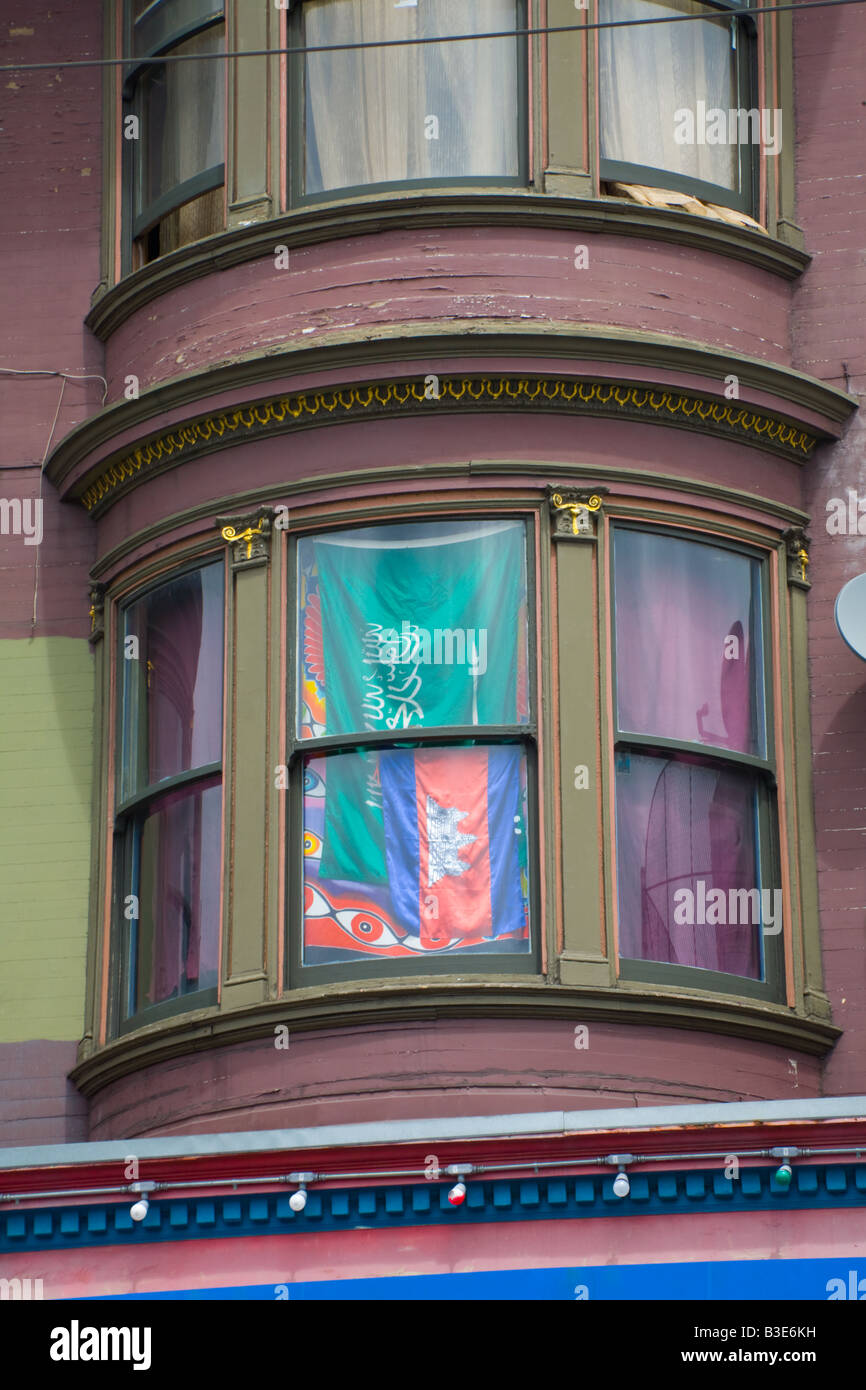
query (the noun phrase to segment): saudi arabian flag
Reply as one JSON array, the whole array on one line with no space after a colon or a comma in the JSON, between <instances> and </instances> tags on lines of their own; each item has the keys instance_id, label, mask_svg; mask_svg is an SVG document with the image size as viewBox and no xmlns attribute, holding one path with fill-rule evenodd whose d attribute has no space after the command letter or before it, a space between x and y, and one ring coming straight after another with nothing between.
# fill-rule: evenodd
<instances>
[{"instance_id":1,"label":"saudi arabian flag","mask_svg":"<svg viewBox=\"0 0 866 1390\"><path fill-rule=\"evenodd\" d=\"M522 522L433 522L377 527L307 540L318 572L327 736L373 730L387 732L458 725L475 726L522 723L527 713L519 708L519 672L525 665L525 548ZM386 879L381 791L376 751L328 759L324 840L320 873L325 877L378 883Z\"/></svg>"}]
</instances>

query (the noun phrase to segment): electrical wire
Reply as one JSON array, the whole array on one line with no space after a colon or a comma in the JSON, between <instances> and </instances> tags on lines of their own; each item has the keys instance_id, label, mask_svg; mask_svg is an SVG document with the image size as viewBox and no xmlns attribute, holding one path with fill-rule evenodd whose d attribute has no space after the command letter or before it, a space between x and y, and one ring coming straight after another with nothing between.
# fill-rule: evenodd
<instances>
[{"instance_id":1,"label":"electrical wire","mask_svg":"<svg viewBox=\"0 0 866 1390\"><path fill-rule=\"evenodd\" d=\"M40 540L36 547L34 575L34 588L31 630L31 639L35 638L37 623L37 613L40 571L40 559L41 543L44 469L47 460L61 408L66 387L66 379L64 374L60 374L62 377L60 393L48 438L40 465L39 489L37 506L40 532Z\"/></svg>"},{"instance_id":2,"label":"electrical wire","mask_svg":"<svg viewBox=\"0 0 866 1390\"><path fill-rule=\"evenodd\" d=\"M642 1164L735 1159L739 1162L771 1158L801 1165L802 1159L849 1155L860 1161L866 1151L863 1146L794 1146L748 1150L691 1151L668 1154L616 1154L534 1161L453 1164L437 1166L433 1182L444 1175L469 1177L484 1173L519 1171L530 1175L553 1169L571 1177L577 1169L619 1166L630 1168ZM239 1187L285 1185L297 1186L302 1175L305 1185L393 1178L431 1177L426 1163L424 1167L316 1173L260 1175L210 1179L172 1179L153 1182L146 1195L160 1191L195 1189L229 1188L236 1191ZM0 1192L0 1203L74 1196L139 1193L141 1189L139 1182L75 1188L48 1188L27 1192Z\"/></svg>"},{"instance_id":3,"label":"electrical wire","mask_svg":"<svg viewBox=\"0 0 866 1390\"><path fill-rule=\"evenodd\" d=\"M158 56L87 59L0 65L0 72L17 73L42 70L57 71L78 68L121 66L138 68L147 65L162 65L166 63L308 54L495 39L525 37L562 33L578 33L608 29L627 28L703 20L729 22L730 18L749 17L795 11L844 7L865 4L866 0L802 0L795 3L721 9L716 12L673 15L635 19L596 21L575 25L551 26L479 33L354 42L339 44L192 54L163 54Z\"/></svg>"},{"instance_id":4,"label":"electrical wire","mask_svg":"<svg viewBox=\"0 0 866 1390\"><path fill-rule=\"evenodd\" d=\"M108 391L108 382L102 375L89 373L77 374L50 369L16 369L0 367L0 374L19 377L23 376L38 377L61 377L61 387L48 438L39 464L21 464L3 465L2 471L21 471L38 466L40 474L37 507L40 529L42 513L44 472L60 413L68 381L79 381L95 379L103 382L104 390L101 405L104 406ZM41 535L40 541L36 546L34 573L34 588L31 627L31 639L35 637L37 624L40 565Z\"/></svg>"},{"instance_id":5,"label":"electrical wire","mask_svg":"<svg viewBox=\"0 0 866 1390\"><path fill-rule=\"evenodd\" d=\"M103 383L104 390L100 407L104 407L108 392L108 384L106 378L99 374L86 373L82 374L69 373L50 369L14 369L0 366L0 375L43 377L60 377L64 379L64 388L66 381L98 380ZM44 470L47 454L47 449L41 462L21 463L0 465L0 471L24 471L28 469L37 468ZM52 427L52 435L56 421Z\"/></svg>"}]
</instances>

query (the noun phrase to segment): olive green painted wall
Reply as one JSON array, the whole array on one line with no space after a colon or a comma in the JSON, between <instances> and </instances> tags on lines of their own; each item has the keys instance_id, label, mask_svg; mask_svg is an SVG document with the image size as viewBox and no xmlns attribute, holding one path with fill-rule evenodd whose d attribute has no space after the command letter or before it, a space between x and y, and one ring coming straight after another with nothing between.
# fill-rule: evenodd
<instances>
[{"instance_id":1,"label":"olive green painted wall","mask_svg":"<svg viewBox=\"0 0 866 1390\"><path fill-rule=\"evenodd\" d=\"M90 850L93 737L94 663L87 641L60 637L0 641L0 1043L33 1039L78 1041L83 1031Z\"/></svg>"}]
</instances>

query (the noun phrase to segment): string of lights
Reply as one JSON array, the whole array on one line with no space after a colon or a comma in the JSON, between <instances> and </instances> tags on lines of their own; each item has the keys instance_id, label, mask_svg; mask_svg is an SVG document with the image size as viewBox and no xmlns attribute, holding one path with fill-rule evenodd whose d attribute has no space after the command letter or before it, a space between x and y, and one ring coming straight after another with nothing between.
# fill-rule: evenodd
<instances>
[{"instance_id":1,"label":"string of lights","mask_svg":"<svg viewBox=\"0 0 866 1390\"><path fill-rule=\"evenodd\" d=\"M793 3L721 9L714 13L696 13L616 20L601 20L572 25L546 26L476 33L359 41L325 45L303 45L294 47L241 50L194 54L164 54L153 57L124 57L63 60L49 62L0 64L0 73L18 73L43 70L58 71L79 68L96 68L116 66L139 68L148 65L257 57L304 56L311 54L477 41L489 39L517 38L689 22L696 20L728 22L735 17L755 17L794 11L845 7L865 4L866 0L797 0Z\"/></svg>"},{"instance_id":2,"label":"string of lights","mask_svg":"<svg viewBox=\"0 0 866 1390\"><path fill-rule=\"evenodd\" d=\"M692 1161L744 1162L770 1159L781 1160L774 1174L777 1185L789 1187L793 1176L792 1160L849 1156L859 1159L866 1155L863 1147L845 1146L821 1147L776 1146L767 1149L651 1154L614 1153L571 1160L559 1159L505 1163L453 1163L435 1170L434 1177L445 1174L458 1180L448 1192L451 1205L460 1205L466 1197L466 1178L518 1171L528 1176L549 1170L572 1175L577 1171L599 1167L617 1167L612 1191L619 1197L629 1196L630 1186L627 1169L637 1166ZM351 1181L390 1179L432 1178L429 1163L425 1167L322 1173L303 1171L263 1176L209 1179L182 1179L163 1182L145 1180L121 1184L0 1194L0 1203L18 1204L24 1201L107 1195L136 1195L140 1215L133 1213L133 1219L140 1220L146 1215L150 1196L155 1193L193 1189L201 1191L216 1188L236 1190L240 1187L287 1185L296 1188L289 1201L293 1211L302 1211L306 1205L308 1186Z\"/></svg>"}]
</instances>

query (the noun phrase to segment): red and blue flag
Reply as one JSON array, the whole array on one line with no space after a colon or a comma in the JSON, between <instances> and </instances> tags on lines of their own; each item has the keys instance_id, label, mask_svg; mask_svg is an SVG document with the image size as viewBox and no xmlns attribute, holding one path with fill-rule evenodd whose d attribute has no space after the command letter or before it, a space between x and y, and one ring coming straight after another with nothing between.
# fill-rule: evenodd
<instances>
[{"instance_id":1,"label":"red and blue flag","mask_svg":"<svg viewBox=\"0 0 866 1390\"><path fill-rule=\"evenodd\" d=\"M422 946L432 948L449 939L491 940L526 930L526 915L518 840L521 829L521 751L510 744L475 747L392 750L381 758L380 771L388 880L395 916L409 930L418 933Z\"/></svg>"}]
</instances>

